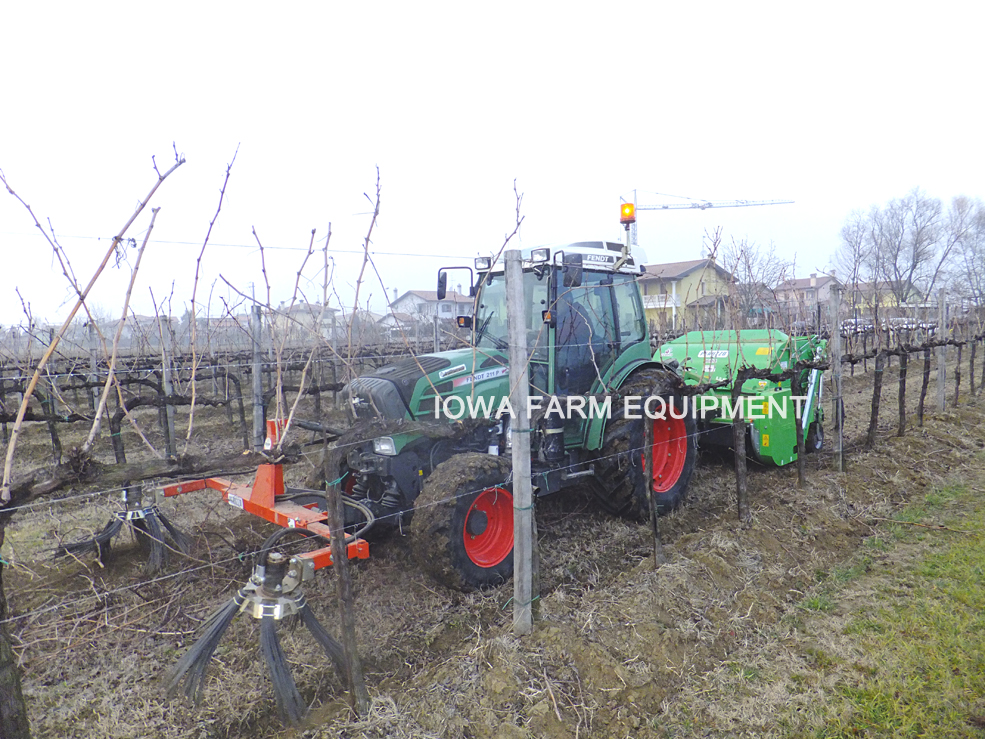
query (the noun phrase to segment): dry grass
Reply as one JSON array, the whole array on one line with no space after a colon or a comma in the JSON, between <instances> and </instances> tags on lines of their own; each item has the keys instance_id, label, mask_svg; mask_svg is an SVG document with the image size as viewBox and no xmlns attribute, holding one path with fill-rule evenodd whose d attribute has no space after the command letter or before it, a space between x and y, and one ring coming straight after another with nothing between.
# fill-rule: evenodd
<instances>
[{"instance_id":1,"label":"dry grass","mask_svg":"<svg viewBox=\"0 0 985 739\"><path fill-rule=\"evenodd\" d=\"M374 545L372 558L354 567L360 649L374 701L371 715L356 721L335 676L302 628L283 638L301 692L314 706L309 724L299 734L308 737L646 737L702 735L734 726L752 735L766 728L778 705L806 712L827 684L826 661L850 659L820 638L808 661L793 643L797 620L841 617L816 591L819 572L833 573L892 512L976 460L985 438L978 421L983 405L979 400L895 439L895 367L887 371L879 444L873 453L857 448L868 421L871 375L848 380L849 471L844 477L831 472L828 454L809 458L807 490L797 490L795 469L751 470L752 528L737 526L730 462L707 455L695 475L689 505L661 522L669 563L654 571L649 528L606 517L581 493L539 503L542 596L538 629L520 641L510 634L509 586L479 594L449 594L414 570L406 544L398 537ZM257 630L246 618L236 621L211 666L204 705L197 710L162 697L160 677L192 641L195 625L246 579L249 567L234 559L236 550L255 546L270 529L202 494L177 500L169 514L199 542L194 557L217 565L153 585L129 588L142 580L138 562L123 556L102 570L90 560L53 566L29 556L55 544L46 535L101 526L111 505L67 504L19 515L7 536L30 570L7 571L15 614L70 600L65 606L14 624L36 736L102 736L221 737L295 736L280 728L257 649ZM305 592L330 630L336 621L332 577L325 572ZM807 674L800 693L791 693L771 676ZM910 405L916 407L916 390L911 373Z\"/></svg>"}]
</instances>

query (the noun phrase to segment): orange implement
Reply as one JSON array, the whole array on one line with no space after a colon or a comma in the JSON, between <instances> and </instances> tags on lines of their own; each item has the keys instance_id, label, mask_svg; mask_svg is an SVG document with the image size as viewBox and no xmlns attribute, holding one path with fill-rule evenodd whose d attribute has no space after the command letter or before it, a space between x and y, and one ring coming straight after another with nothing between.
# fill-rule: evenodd
<instances>
[{"instance_id":1,"label":"orange implement","mask_svg":"<svg viewBox=\"0 0 985 739\"><path fill-rule=\"evenodd\" d=\"M175 484L162 488L166 498L206 489L212 489L220 492L228 504L286 528L303 528L325 537L330 537L330 529L325 523L327 514L315 508L310 508L288 501L276 502L276 496L284 494L283 466L279 464L263 464L258 467L257 474L252 487L235 483L222 478L207 478ZM313 560L316 570L332 564L331 547L324 548L298 555L302 558ZM347 543L347 558L367 559L369 555L369 547L365 540L349 537Z\"/></svg>"}]
</instances>

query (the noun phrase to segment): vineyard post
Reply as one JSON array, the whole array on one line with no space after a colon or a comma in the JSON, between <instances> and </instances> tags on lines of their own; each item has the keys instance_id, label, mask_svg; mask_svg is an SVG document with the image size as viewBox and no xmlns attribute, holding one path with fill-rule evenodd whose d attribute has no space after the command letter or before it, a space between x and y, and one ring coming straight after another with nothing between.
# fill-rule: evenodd
<instances>
[{"instance_id":1,"label":"vineyard post","mask_svg":"<svg viewBox=\"0 0 985 739\"><path fill-rule=\"evenodd\" d=\"M970 395L974 396L976 392L975 384L974 369L978 338L973 335L969 337L970 346L969 351L969 373Z\"/></svg>"},{"instance_id":2,"label":"vineyard post","mask_svg":"<svg viewBox=\"0 0 985 739\"><path fill-rule=\"evenodd\" d=\"M837 471L844 472L842 400L842 362L840 304L840 287L836 284L831 286L829 307L830 313L830 339L831 365L833 386L833 411L837 432L835 443L835 452Z\"/></svg>"},{"instance_id":3,"label":"vineyard post","mask_svg":"<svg viewBox=\"0 0 985 739\"><path fill-rule=\"evenodd\" d=\"M924 357L924 361L922 381L917 411L918 417L918 425L922 428L923 422L926 396L929 385L931 370L931 346L925 346L923 351ZM926 337L925 341L930 341Z\"/></svg>"},{"instance_id":4,"label":"vineyard post","mask_svg":"<svg viewBox=\"0 0 985 739\"><path fill-rule=\"evenodd\" d=\"M957 342L957 355L955 373L955 383L954 396L952 406L956 408L958 406L961 375L961 365L963 344L961 341L961 333L959 324L955 321L954 328L954 332Z\"/></svg>"},{"instance_id":5,"label":"vineyard post","mask_svg":"<svg viewBox=\"0 0 985 739\"><path fill-rule=\"evenodd\" d=\"M982 369L980 381L980 388L985 389L985 360L982 363Z\"/></svg>"},{"instance_id":6,"label":"vineyard post","mask_svg":"<svg viewBox=\"0 0 985 739\"><path fill-rule=\"evenodd\" d=\"M439 316L436 307L436 311L433 320L434 348L434 352L437 353L441 351L440 338Z\"/></svg>"},{"instance_id":7,"label":"vineyard post","mask_svg":"<svg viewBox=\"0 0 985 739\"><path fill-rule=\"evenodd\" d=\"M533 535L533 501L530 462L530 442L528 408L529 380L527 342L521 254L520 250L506 250L505 255L505 268L511 400L515 413L511 423L516 423L512 435L514 530L514 560L513 631L518 634L530 634L533 628L533 620L535 541Z\"/></svg>"},{"instance_id":8,"label":"vineyard post","mask_svg":"<svg viewBox=\"0 0 985 739\"><path fill-rule=\"evenodd\" d=\"M876 351L874 367L873 393L872 397L870 421L865 444L865 448L870 449L874 448L875 438L877 430L885 363L886 352L883 348L879 347Z\"/></svg>"},{"instance_id":9,"label":"vineyard post","mask_svg":"<svg viewBox=\"0 0 985 739\"><path fill-rule=\"evenodd\" d=\"M87 327L88 333L88 346L90 358L90 373L88 380L87 396L88 396L91 409L95 412L98 405L98 390L96 386L98 382L97 371L97 363L96 342L94 318L90 317Z\"/></svg>"},{"instance_id":10,"label":"vineyard post","mask_svg":"<svg viewBox=\"0 0 985 739\"><path fill-rule=\"evenodd\" d=\"M59 393L56 382L57 368L52 363L52 372L48 377L51 393L51 411L53 415L58 415L61 411L58 399ZM52 344L54 340L55 330L50 327L48 331L49 336L48 347Z\"/></svg>"},{"instance_id":11,"label":"vineyard post","mask_svg":"<svg viewBox=\"0 0 985 739\"><path fill-rule=\"evenodd\" d=\"M905 399L906 391L906 384L908 361L908 353L905 347L901 346L899 356L899 374L898 397L899 423L897 434L898 437L902 437L905 431L906 415Z\"/></svg>"},{"instance_id":12,"label":"vineyard post","mask_svg":"<svg viewBox=\"0 0 985 739\"><path fill-rule=\"evenodd\" d=\"M806 460L806 453L803 423L801 417L796 417L795 421L797 456L798 488L804 488L806 484L806 472L805 468ZM794 396L801 396L802 390L802 386L800 378L802 370L799 365L794 368L794 373L791 379L791 391ZM816 324L820 327L820 321Z\"/></svg>"},{"instance_id":13,"label":"vineyard post","mask_svg":"<svg viewBox=\"0 0 985 739\"><path fill-rule=\"evenodd\" d=\"M169 352L169 344L171 337L170 327L167 318L159 318L161 329L162 375L163 390L165 405L165 426L163 430L165 437L165 452L168 459L175 459L175 407L169 402L174 393L171 372L171 358Z\"/></svg>"},{"instance_id":14,"label":"vineyard post","mask_svg":"<svg viewBox=\"0 0 985 739\"><path fill-rule=\"evenodd\" d=\"M261 341L262 321L262 313L260 305L253 305L251 312L251 325L253 348L252 371L253 417L253 451L261 451L264 443L264 408L262 378L262 345Z\"/></svg>"},{"instance_id":15,"label":"vineyard post","mask_svg":"<svg viewBox=\"0 0 985 739\"><path fill-rule=\"evenodd\" d=\"M733 406L736 410L733 420L733 435L734 461L736 477L737 506L738 516L741 523L746 524L752 523L748 499L746 453L745 445L746 429L746 421L741 409L742 387L747 378L748 368L741 368L737 373L731 392Z\"/></svg>"},{"instance_id":16,"label":"vineyard post","mask_svg":"<svg viewBox=\"0 0 985 739\"><path fill-rule=\"evenodd\" d=\"M941 342L937 348L937 402L939 412L943 413L946 406L946 369L945 365L946 357L946 347L943 343L947 338L946 309L946 290L942 287L938 292L938 319L936 337Z\"/></svg>"}]
</instances>

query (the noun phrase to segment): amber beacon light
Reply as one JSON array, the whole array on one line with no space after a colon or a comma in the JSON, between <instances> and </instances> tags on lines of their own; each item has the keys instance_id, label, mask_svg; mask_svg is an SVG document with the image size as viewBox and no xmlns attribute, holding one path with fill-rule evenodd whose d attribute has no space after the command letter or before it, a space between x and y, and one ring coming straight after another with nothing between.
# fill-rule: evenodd
<instances>
[{"instance_id":1,"label":"amber beacon light","mask_svg":"<svg viewBox=\"0 0 985 739\"><path fill-rule=\"evenodd\" d=\"M635 215L635 204L631 203L625 203L621 205L620 223L627 225L633 224L636 220Z\"/></svg>"}]
</instances>

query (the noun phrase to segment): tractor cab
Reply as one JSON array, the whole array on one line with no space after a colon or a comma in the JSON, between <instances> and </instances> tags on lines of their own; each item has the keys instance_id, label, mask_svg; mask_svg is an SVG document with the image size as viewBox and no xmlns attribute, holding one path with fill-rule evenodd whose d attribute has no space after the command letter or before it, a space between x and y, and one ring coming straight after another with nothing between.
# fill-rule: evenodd
<instances>
[{"instance_id":1,"label":"tractor cab","mask_svg":"<svg viewBox=\"0 0 985 739\"><path fill-rule=\"evenodd\" d=\"M649 360L650 354L643 306L636 280L643 257L638 254L620 262L623 245L611 242L582 242L523 250L525 325L528 351L531 355L529 371L531 395L541 397L597 394L609 391L629 360ZM507 309L504 267L488 258L476 258L475 308L472 320L472 343L478 351L505 352L507 348ZM439 274L439 296L446 273L443 269Z\"/></svg>"}]
</instances>

